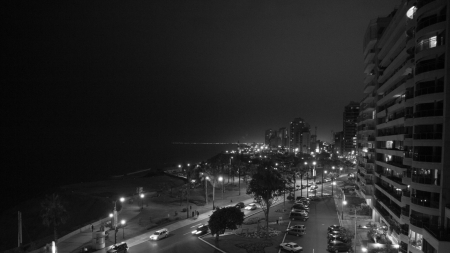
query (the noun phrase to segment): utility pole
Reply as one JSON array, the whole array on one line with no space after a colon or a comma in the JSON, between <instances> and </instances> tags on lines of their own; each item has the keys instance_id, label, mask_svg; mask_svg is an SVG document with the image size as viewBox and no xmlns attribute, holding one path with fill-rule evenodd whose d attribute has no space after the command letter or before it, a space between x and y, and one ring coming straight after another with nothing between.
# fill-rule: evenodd
<instances>
[{"instance_id":1,"label":"utility pole","mask_svg":"<svg viewBox=\"0 0 450 253\"><path fill-rule=\"evenodd\" d=\"M186 208L187 218L189 218L189 211L190 213L189 205L189 201L188 196L189 198L190 181L190 170L188 166L187 175L187 181L186 198Z\"/></svg>"},{"instance_id":2,"label":"utility pole","mask_svg":"<svg viewBox=\"0 0 450 253\"><path fill-rule=\"evenodd\" d=\"M22 224L21 213L22 212L18 211L18 247L20 247L23 241L22 238Z\"/></svg>"}]
</instances>

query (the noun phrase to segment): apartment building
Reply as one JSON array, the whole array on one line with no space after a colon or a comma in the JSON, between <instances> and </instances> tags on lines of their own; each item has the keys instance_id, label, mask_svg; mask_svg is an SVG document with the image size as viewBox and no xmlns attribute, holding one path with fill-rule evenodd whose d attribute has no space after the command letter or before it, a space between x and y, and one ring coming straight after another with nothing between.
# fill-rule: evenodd
<instances>
[{"instance_id":1,"label":"apartment building","mask_svg":"<svg viewBox=\"0 0 450 253\"><path fill-rule=\"evenodd\" d=\"M449 26L450 2L446 0L401 0L398 8L385 17L375 19L370 22L364 38L364 93L366 94L360 103L357 132L358 172L357 178L361 194L373 209L373 219L388 226L388 237L394 244L398 244L400 252L424 253L450 252L450 78L450 37Z\"/></svg>"}]
</instances>

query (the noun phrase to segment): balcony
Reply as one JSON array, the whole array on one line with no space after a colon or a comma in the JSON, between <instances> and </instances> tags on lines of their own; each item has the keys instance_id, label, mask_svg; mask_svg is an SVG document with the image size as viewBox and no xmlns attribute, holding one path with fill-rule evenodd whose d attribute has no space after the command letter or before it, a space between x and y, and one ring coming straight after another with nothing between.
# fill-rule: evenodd
<instances>
[{"instance_id":1,"label":"balcony","mask_svg":"<svg viewBox=\"0 0 450 253\"><path fill-rule=\"evenodd\" d=\"M422 162L440 163L441 163L441 155L420 155L415 153L413 156L413 161Z\"/></svg>"},{"instance_id":2,"label":"balcony","mask_svg":"<svg viewBox=\"0 0 450 253\"><path fill-rule=\"evenodd\" d=\"M422 73L439 69L443 69L445 65L445 61L443 59L439 59L437 60L421 62L417 63L416 68L415 76L416 74L416 76Z\"/></svg>"},{"instance_id":3,"label":"balcony","mask_svg":"<svg viewBox=\"0 0 450 253\"><path fill-rule=\"evenodd\" d=\"M446 21L446 15L435 15L433 16L427 17L420 20L417 24L416 29L416 33L422 29L435 24L438 23Z\"/></svg>"},{"instance_id":4,"label":"balcony","mask_svg":"<svg viewBox=\"0 0 450 253\"><path fill-rule=\"evenodd\" d=\"M412 182L418 183L420 184L435 185L439 186L440 184L440 180L433 178L426 177L425 175L413 175L412 178Z\"/></svg>"},{"instance_id":5,"label":"balcony","mask_svg":"<svg viewBox=\"0 0 450 253\"><path fill-rule=\"evenodd\" d=\"M409 213L410 211L408 207L408 209L406 208L401 208L401 214L407 217L411 216L410 215Z\"/></svg>"},{"instance_id":6,"label":"balcony","mask_svg":"<svg viewBox=\"0 0 450 253\"><path fill-rule=\"evenodd\" d=\"M411 197L411 203L417 205L430 208L434 208L438 209L439 207L439 202L437 201L429 201L431 200L424 197L420 198L415 197Z\"/></svg>"},{"instance_id":7,"label":"balcony","mask_svg":"<svg viewBox=\"0 0 450 253\"><path fill-rule=\"evenodd\" d=\"M413 139L418 140L428 139L431 140L437 140L435 139L441 140L442 138L442 132L426 132L422 133L414 133L413 138Z\"/></svg>"},{"instance_id":8,"label":"balcony","mask_svg":"<svg viewBox=\"0 0 450 253\"><path fill-rule=\"evenodd\" d=\"M401 191L396 191L391 188L381 185L383 184L377 183L375 184L382 189L389 195L401 202Z\"/></svg>"},{"instance_id":9,"label":"balcony","mask_svg":"<svg viewBox=\"0 0 450 253\"><path fill-rule=\"evenodd\" d=\"M437 1L435 0L421 0L419 1L418 2L416 8L417 6L417 10L418 9L432 2Z\"/></svg>"},{"instance_id":10,"label":"balcony","mask_svg":"<svg viewBox=\"0 0 450 253\"><path fill-rule=\"evenodd\" d=\"M434 225L426 223L424 225L423 223L423 228L431 235L439 241L450 241L450 228L444 229L446 228L436 225Z\"/></svg>"},{"instance_id":11,"label":"balcony","mask_svg":"<svg viewBox=\"0 0 450 253\"><path fill-rule=\"evenodd\" d=\"M434 85L434 81L432 85L433 86L419 88L415 90L415 97L419 97L420 96L429 94L440 93L444 92L444 87L443 82L439 82L435 84Z\"/></svg>"}]
</instances>

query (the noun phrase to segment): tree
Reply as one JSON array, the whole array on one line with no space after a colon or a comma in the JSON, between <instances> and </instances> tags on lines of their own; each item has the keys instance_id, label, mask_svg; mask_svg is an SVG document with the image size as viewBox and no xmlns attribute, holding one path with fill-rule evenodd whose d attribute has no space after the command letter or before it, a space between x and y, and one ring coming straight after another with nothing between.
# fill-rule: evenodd
<instances>
[{"instance_id":1,"label":"tree","mask_svg":"<svg viewBox=\"0 0 450 253\"><path fill-rule=\"evenodd\" d=\"M244 220L244 213L239 209L235 207L226 207L218 210L214 211L209 220L209 227L211 231L211 234L216 236L216 241L220 240L219 239L219 235L224 233L226 229L233 229L231 230L237 229L237 226L242 224Z\"/></svg>"},{"instance_id":2,"label":"tree","mask_svg":"<svg viewBox=\"0 0 450 253\"><path fill-rule=\"evenodd\" d=\"M60 225L65 223L68 217L67 212L58 194L53 193L52 195L46 195L46 197L41 203L41 216L44 225L48 227L53 226L54 240L56 243L58 238L57 235L57 227Z\"/></svg>"},{"instance_id":3,"label":"tree","mask_svg":"<svg viewBox=\"0 0 450 253\"><path fill-rule=\"evenodd\" d=\"M274 202L278 199L277 194L283 190L285 186L285 183L280 173L269 166L267 168L264 164L259 167L257 173L253 175L247 189L247 194L252 194L256 202L259 203L264 212L266 220L266 229L268 234L269 213L270 209Z\"/></svg>"}]
</instances>

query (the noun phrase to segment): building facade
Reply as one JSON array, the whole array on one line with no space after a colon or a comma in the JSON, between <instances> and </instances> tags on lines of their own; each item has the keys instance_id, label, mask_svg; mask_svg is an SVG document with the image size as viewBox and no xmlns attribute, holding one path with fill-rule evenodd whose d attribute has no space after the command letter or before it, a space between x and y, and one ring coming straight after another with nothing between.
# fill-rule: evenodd
<instances>
[{"instance_id":1,"label":"building facade","mask_svg":"<svg viewBox=\"0 0 450 253\"><path fill-rule=\"evenodd\" d=\"M310 144L311 143L304 143L305 141L309 141L310 129L310 128L309 124L305 122L302 118L295 118L291 123L290 121L289 143L290 151L293 152L297 152L304 153L304 146L309 148ZM304 138L304 135L308 135L308 138Z\"/></svg>"},{"instance_id":2,"label":"building facade","mask_svg":"<svg viewBox=\"0 0 450 253\"><path fill-rule=\"evenodd\" d=\"M359 106L360 106L358 102L354 102L352 101L346 106L345 106L343 114L343 138L344 136L343 142L344 148L343 152L346 154L353 152L356 150L356 138L357 120L359 113Z\"/></svg>"},{"instance_id":3,"label":"building facade","mask_svg":"<svg viewBox=\"0 0 450 253\"><path fill-rule=\"evenodd\" d=\"M403 0L398 8L386 17L372 20L367 28L364 40L364 89L365 97L361 100L357 136L358 169L357 182L360 187L360 193L373 209L373 219L388 226L388 238L399 245L399 253L425 253L450 252L450 154L450 140L450 34L449 30L450 2L445 0Z\"/></svg>"},{"instance_id":4,"label":"building facade","mask_svg":"<svg viewBox=\"0 0 450 253\"><path fill-rule=\"evenodd\" d=\"M288 130L286 127L283 127L278 130L278 134L279 144L277 144L283 148L284 148L288 147L289 143Z\"/></svg>"}]
</instances>

